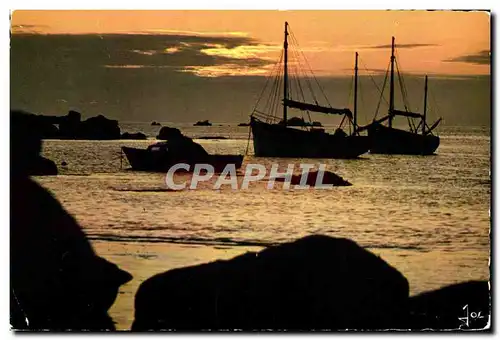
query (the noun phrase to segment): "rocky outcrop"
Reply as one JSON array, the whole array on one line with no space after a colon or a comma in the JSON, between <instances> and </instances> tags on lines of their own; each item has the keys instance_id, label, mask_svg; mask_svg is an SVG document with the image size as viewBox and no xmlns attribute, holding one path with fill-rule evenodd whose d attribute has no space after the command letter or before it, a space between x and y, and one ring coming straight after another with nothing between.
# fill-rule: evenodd
<instances>
[{"instance_id":1,"label":"rocky outcrop","mask_svg":"<svg viewBox=\"0 0 500 340\"><path fill-rule=\"evenodd\" d=\"M168 140L174 138L176 138L182 136L182 134L180 130L176 128L172 128L167 126L165 126L160 129L159 133L156 137L156 139L161 140Z\"/></svg>"},{"instance_id":2,"label":"rocky outcrop","mask_svg":"<svg viewBox=\"0 0 500 340\"><path fill-rule=\"evenodd\" d=\"M65 116L60 117L59 121L60 139L75 139L80 138L81 132L80 134L81 114L78 112L72 110Z\"/></svg>"},{"instance_id":3,"label":"rocky outcrop","mask_svg":"<svg viewBox=\"0 0 500 340\"><path fill-rule=\"evenodd\" d=\"M250 125L250 123L239 123L238 126L241 127L246 127Z\"/></svg>"},{"instance_id":4,"label":"rocky outcrop","mask_svg":"<svg viewBox=\"0 0 500 340\"><path fill-rule=\"evenodd\" d=\"M212 126L212 123L209 122L209 120L202 120L204 121L199 121L192 125L195 126Z\"/></svg>"},{"instance_id":5,"label":"rocky outcrop","mask_svg":"<svg viewBox=\"0 0 500 340\"><path fill-rule=\"evenodd\" d=\"M76 111L70 111L66 116L53 116L37 115L20 111L15 112L22 112L25 125L33 126L38 135L43 139L77 139L100 140L120 139L120 128L117 120L112 120L100 115L81 121L81 114Z\"/></svg>"},{"instance_id":6,"label":"rocky outcrop","mask_svg":"<svg viewBox=\"0 0 500 340\"><path fill-rule=\"evenodd\" d=\"M408 299L409 288L407 280L399 272L377 256L349 240L324 236L309 236L296 241L265 249L258 253L247 253L227 261L218 261L191 267L171 270L153 277L142 283L135 297L135 319L132 330L137 331L167 329L188 330L219 329L241 329L248 330L271 329L301 330L320 329L385 329L399 322L400 313Z\"/></svg>"},{"instance_id":7,"label":"rocky outcrop","mask_svg":"<svg viewBox=\"0 0 500 340\"><path fill-rule=\"evenodd\" d=\"M159 135L155 137L160 140L167 140L168 142L169 157L173 160L181 162L182 161L186 161L199 160L208 155L208 152L199 144L195 142L190 138L183 135L179 129L165 126L160 129Z\"/></svg>"},{"instance_id":8,"label":"rocky outcrop","mask_svg":"<svg viewBox=\"0 0 500 340\"><path fill-rule=\"evenodd\" d=\"M100 115L93 117L89 118L81 123L79 127L79 139L98 140L105 140L120 139L120 129L117 120L112 120L107 118L102 115Z\"/></svg>"},{"instance_id":9,"label":"rocky outcrop","mask_svg":"<svg viewBox=\"0 0 500 340\"><path fill-rule=\"evenodd\" d=\"M151 126L161 126L161 123L154 121L151 123Z\"/></svg>"},{"instance_id":10,"label":"rocky outcrop","mask_svg":"<svg viewBox=\"0 0 500 340\"><path fill-rule=\"evenodd\" d=\"M147 138L147 137L143 132L131 133L126 132L121 135L121 139L136 140L146 140Z\"/></svg>"}]
</instances>

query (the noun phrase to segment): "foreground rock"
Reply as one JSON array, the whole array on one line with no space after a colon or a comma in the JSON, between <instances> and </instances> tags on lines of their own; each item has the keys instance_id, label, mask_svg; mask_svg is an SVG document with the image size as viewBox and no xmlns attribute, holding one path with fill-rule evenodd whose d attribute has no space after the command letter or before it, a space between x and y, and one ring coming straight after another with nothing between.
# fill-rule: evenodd
<instances>
[{"instance_id":1,"label":"foreground rock","mask_svg":"<svg viewBox=\"0 0 500 340\"><path fill-rule=\"evenodd\" d=\"M248 253L226 261L219 261L186 268L176 269L155 276L142 283L135 298L135 319L132 330L137 331L166 329L189 330L216 329L285 329L289 330L312 329L385 329L396 323L404 304L407 300L409 289L407 281L402 274L372 253L360 247L352 241L324 236L310 236L293 242L268 248L258 253Z\"/></svg>"},{"instance_id":2,"label":"foreground rock","mask_svg":"<svg viewBox=\"0 0 500 340\"><path fill-rule=\"evenodd\" d=\"M58 171L56 164L51 160L45 158L40 155L42 146L41 139L44 134L44 129L40 130L40 120L22 111L10 111L10 171L12 176L30 176L57 175Z\"/></svg>"},{"instance_id":3,"label":"foreground rock","mask_svg":"<svg viewBox=\"0 0 500 340\"><path fill-rule=\"evenodd\" d=\"M326 184L324 185L330 184L334 186L351 186L352 184L334 173L329 171L323 172L323 177L320 184ZM318 178L318 171L312 171L308 172L305 185L308 185L314 187ZM302 176L300 175L292 175L290 181L291 185L300 185L301 180ZM286 178L280 177L276 177L274 181L284 182Z\"/></svg>"},{"instance_id":4,"label":"foreground rock","mask_svg":"<svg viewBox=\"0 0 500 340\"><path fill-rule=\"evenodd\" d=\"M405 328L413 329L417 330L422 329L484 329L488 323L491 312L491 299L488 281L471 281L452 285L433 291L424 293L410 298L409 303L409 310L408 321Z\"/></svg>"},{"instance_id":5,"label":"foreground rock","mask_svg":"<svg viewBox=\"0 0 500 340\"><path fill-rule=\"evenodd\" d=\"M16 124L17 131L16 132L26 138L33 138L28 134L35 134L34 139L56 139L60 137L60 131L56 125L58 122L57 120L47 116L39 115L32 114L28 112L20 110L11 110L11 119L13 118L16 120L12 123Z\"/></svg>"},{"instance_id":6,"label":"foreground rock","mask_svg":"<svg viewBox=\"0 0 500 340\"><path fill-rule=\"evenodd\" d=\"M75 220L49 192L29 177L33 171L33 164L38 163L41 146L40 132L35 126L24 125L32 121L19 112L11 112L11 141L10 202L10 319L13 329L32 330L113 330L115 327L107 312L117 296L119 286L130 280L131 276L106 260L96 255L82 230ZM51 171L52 163L46 162L44 171Z\"/></svg>"},{"instance_id":7,"label":"foreground rock","mask_svg":"<svg viewBox=\"0 0 500 340\"><path fill-rule=\"evenodd\" d=\"M31 176L39 176L56 175L58 174L58 170L57 166L54 161L51 160L40 156L41 157L37 157L37 159L32 168L28 170L28 174Z\"/></svg>"},{"instance_id":8,"label":"foreground rock","mask_svg":"<svg viewBox=\"0 0 500 340\"><path fill-rule=\"evenodd\" d=\"M115 327L107 312L117 296L119 286L129 281L131 276L106 260L96 255L78 224L62 207L52 195L37 183L28 178L15 177L11 178L10 273L11 299L11 326L16 329L45 330L113 330Z\"/></svg>"}]
</instances>

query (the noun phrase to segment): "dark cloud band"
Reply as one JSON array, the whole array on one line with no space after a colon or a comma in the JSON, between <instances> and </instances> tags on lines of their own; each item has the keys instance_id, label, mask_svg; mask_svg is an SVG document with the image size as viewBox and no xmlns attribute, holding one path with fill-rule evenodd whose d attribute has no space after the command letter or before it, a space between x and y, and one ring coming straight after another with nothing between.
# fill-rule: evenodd
<instances>
[{"instance_id":1,"label":"dark cloud band","mask_svg":"<svg viewBox=\"0 0 500 340\"><path fill-rule=\"evenodd\" d=\"M47 68L47 64L56 65L60 69L76 67L86 70L103 67L128 69L133 67L138 68L170 68L176 70L183 71L198 67L215 67L221 65L239 65L249 68L260 68L274 62L256 55L231 56L231 51L241 48L250 48L263 45L252 38L239 36L232 37L188 35L152 35L116 34L60 35L14 34L11 39L11 56L20 64L24 62L31 65L37 65ZM205 53L212 48L219 48L226 52L223 56L216 53Z\"/></svg>"},{"instance_id":2,"label":"dark cloud band","mask_svg":"<svg viewBox=\"0 0 500 340\"><path fill-rule=\"evenodd\" d=\"M491 54L489 50L483 50L479 52L478 53L465 55L449 59L443 60L446 62L459 62L480 65L490 65L491 61Z\"/></svg>"}]
</instances>

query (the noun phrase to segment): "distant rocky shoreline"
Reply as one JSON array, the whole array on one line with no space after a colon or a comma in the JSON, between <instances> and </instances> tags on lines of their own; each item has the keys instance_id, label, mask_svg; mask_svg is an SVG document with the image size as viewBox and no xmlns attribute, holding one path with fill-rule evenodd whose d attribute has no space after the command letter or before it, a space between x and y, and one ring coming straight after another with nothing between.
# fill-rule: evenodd
<instances>
[{"instance_id":1,"label":"distant rocky shoreline","mask_svg":"<svg viewBox=\"0 0 500 340\"><path fill-rule=\"evenodd\" d=\"M22 113L21 117L25 120L24 125L31 126L36 129L39 136L43 139L70 140L145 140L149 138L144 132L122 132L118 120L110 119L101 114L82 121L82 114L71 109L66 115L56 116L52 116L32 113L19 110L12 110L15 112ZM209 127L213 125L208 120L196 122L193 126L205 126ZM224 136L209 136L200 136L199 139L228 139ZM149 125L162 127L161 123L154 121ZM239 127L249 126L245 123L240 123Z\"/></svg>"},{"instance_id":2,"label":"distant rocky shoreline","mask_svg":"<svg viewBox=\"0 0 500 340\"><path fill-rule=\"evenodd\" d=\"M80 113L76 111L69 111L67 115L61 116L56 116L36 115L24 111L22 117L29 123L26 125L36 126L38 132L42 139L74 139L101 140L120 139L121 135L120 128L117 120L109 119L102 115L100 115L83 120Z\"/></svg>"}]
</instances>

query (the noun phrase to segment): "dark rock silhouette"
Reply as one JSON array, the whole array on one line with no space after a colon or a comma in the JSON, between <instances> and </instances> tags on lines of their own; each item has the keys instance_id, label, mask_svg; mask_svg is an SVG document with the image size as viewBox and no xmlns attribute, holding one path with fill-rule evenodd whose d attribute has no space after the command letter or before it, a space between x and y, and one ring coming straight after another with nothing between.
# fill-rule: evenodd
<instances>
[{"instance_id":1,"label":"dark rock silhouette","mask_svg":"<svg viewBox=\"0 0 500 340\"><path fill-rule=\"evenodd\" d=\"M169 139L178 137L182 136L182 134L180 130L176 128L172 128L167 126L165 126L160 129L159 133L156 137L156 139L163 140L169 140Z\"/></svg>"},{"instance_id":2,"label":"dark rock silhouette","mask_svg":"<svg viewBox=\"0 0 500 340\"><path fill-rule=\"evenodd\" d=\"M250 123L239 123L238 126L243 127L250 126Z\"/></svg>"},{"instance_id":3,"label":"dark rock silhouette","mask_svg":"<svg viewBox=\"0 0 500 340\"><path fill-rule=\"evenodd\" d=\"M66 116L60 117L59 122L60 138L65 139L73 139L80 138L81 132L80 134L81 114L76 111L70 110Z\"/></svg>"},{"instance_id":4,"label":"dark rock silhouette","mask_svg":"<svg viewBox=\"0 0 500 340\"><path fill-rule=\"evenodd\" d=\"M29 178L15 177L11 179L11 195L10 260L11 300L16 301L11 306L11 324L16 329L47 330L114 330L114 325L107 312L117 296L119 286L129 281L131 276L106 260L97 256L75 220L68 214L51 194Z\"/></svg>"},{"instance_id":5,"label":"dark rock silhouette","mask_svg":"<svg viewBox=\"0 0 500 340\"><path fill-rule=\"evenodd\" d=\"M143 132L131 133L126 132L121 135L121 139L139 140L146 140L147 138L147 137Z\"/></svg>"},{"instance_id":6,"label":"dark rock silhouette","mask_svg":"<svg viewBox=\"0 0 500 340\"><path fill-rule=\"evenodd\" d=\"M184 268L171 270L153 277L142 283L135 297L135 320L131 330L138 331L167 329L188 330L221 329L277 329L298 330L321 329L384 329L396 323L407 301L409 289L407 280L399 272L377 256L349 240L322 236L309 236L296 241L268 248L258 253L247 253L227 261L220 261Z\"/></svg>"},{"instance_id":7,"label":"dark rock silhouette","mask_svg":"<svg viewBox=\"0 0 500 340\"><path fill-rule=\"evenodd\" d=\"M60 134L58 127L55 125L58 124L58 120L51 119L51 117L40 115L36 115L25 111L19 110L11 110L11 119L14 111L16 114L14 118L16 120L13 122L19 129L15 132L29 138L28 134L36 134L35 139L55 139L59 138ZM27 130L24 131L20 128L24 128Z\"/></svg>"},{"instance_id":8,"label":"dark rock silhouette","mask_svg":"<svg viewBox=\"0 0 500 340\"><path fill-rule=\"evenodd\" d=\"M420 294L409 299L409 318L405 328L417 330L424 329L483 329L487 325L491 311L491 299L488 281L471 281L452 285L432 291Z\"/></svg>"},{"instance_id":9,"label":"dark rock silhouette","mask_svg":"<svg viewBox=\"0 0 500 340\"><path fill-rule=\"evenodd\" d=\"M103 140L120 139L120 129L117 120L112 120L107 118L102 115L97 115L99 116L89 118L81 123L79 129L79 134L80 138L84 139L95 140Z\"/></svg>"},{"instance_id":10,"label":"dark rock silhouette","mask_svg":"<svg viewBox=\"0 0 500 340\"><path fill-rule=\"evenodd\" d=\"M322 125L320 122L316 121L311 122L307 122L302 118L297 117L293 117L287 120L287 126L307 126L322 127ZM280 121L280 125L281 124L285 123L282 121L284 120Z\"/></svg>"},{"instance_id":11,"label":"dark rock silhouette","mask_svg":"<svg viewBox=\"0 0 500 340\"><path fill-rule=\"evenodd\" d=\"M209 120L202 120L204 121L199 121L192 125L195 126L212 126L212 123L209 122Z\"/></svg>"},{"instance_id":12,"label":"dark rock silhouette","mask_svg":"<svg viewBox=\"0 0 500 340\"><path fill-rule=\"evenodd\" d=\"M10 169L12 174L20 176L26 176L57 175L58 172L56 164L52 161L41 156L41 140L46 134L46 130L39 127L44 124L38 117L22 111L10 111Z\"/></svg>"},{"instance_id":13,"label":"dark rock silhouette","mask_svg":"<svg viewBox=\"0 0 500 340\"><path fill-rule=\"evenodd\" d=\"M198 160L209 155L207 151L199 144L195 142L190 138L185 136L181 136L174 138L170 138L168 141L168 145L169 153L174 161L180 162L184 161L189 162Z\"/></svg>"},{"instance_id":14,"label":"dark rock silhouette","mask_svg":"<svg viewBox=\"0 0 500 340\"><path fill-rule=\"evenodd\" d=\"M164 126L160 130L159 135L155 138L168 141L168 150L170 157L174 160L179 162L184 161L188 161L200 159L200 157L204 157L208 155L208 152L199 144L195 142L190 138L182 134L179 129Z\"/></svg>"},{"instance_id":15,"label":"dark rock silhouette","mask_svg":"<svg viewBox=\"0 0 500 340\"><path fill-rule=\"evenodd\" d=\"M57 166L54 161L51 160L40 156L36 160L34 168L30 171L30 175L35 176L53 175L57 175L58 171Z\"/></svg>"},{"instance_id":16,"label":"dark rock silhouette","mask_svg":"<svg viewBox=\"0 0 500 340\"><path fill-rule=\"evenodd\" d=\"M45 122L41 119L36 119L36 120L38 124L38 128L43 136L44 139L57 139L59 136L59 129L55 125L48 123Z\"/></svg>"},{"instance_id":17,"label":"dark rock silhouette","mask_svg":"<svg viewBox=\"0 0 500 340\"><path fill-rule=\"evenodd\" d=\"M161 126L161 123L154 121L151 123L151 126Z\"/></svg>"},{"instance_id":18,"label":"dark rock silhouette","mask_svg":"<svg viewBox=\"0 0 500 340\"><path fill-rule=\"evenodd\" d=\"M352 184L334 173L326 170L323 174L323 179L320 184L331 184L334 186L351 186ZM311 186L315 186L318 175L318 171L312 171L307 174L307 179L305 184ZM300 185L301 175L292 175L291 179L290 181L291 185ZM278 177L274 179L277 181L284 182L286 178Z\"/></svg>"},{"instance_id":19,"label":"dark rock silhouette","mask_svg":"<svg viewBox=\"0 0 500 340\"><path fill-rule=\"evenodd\" d=\"M10 189L10 308L11 325L15 329L44 330L113 330L115 327L107 311L116 298L119 286L129 281L131 276L113 264L96 255L81 228L73 218L50 193L29 177L32 173L33 165L38 160L41 146L40 132L36 127L24 126L32 120L19 112L11 112L11 156Z\"/></svg>"},{"instance_id":20,"label":"dark rock silhouette","mask_svg":"<svg viewBox=\"0 0 500 340\"><path fill-rule=\"evenodd\" d=\"M37 115L21 111L15 111L24 113L22 120L25 121L25 125L34 127L41 139L78 139L101 140L120 139L120 128L117 120L112 120L100 115L81 121L81 114L76 111L71 111L65 116L53 116Z\"/></svg>"}]
</instances>

